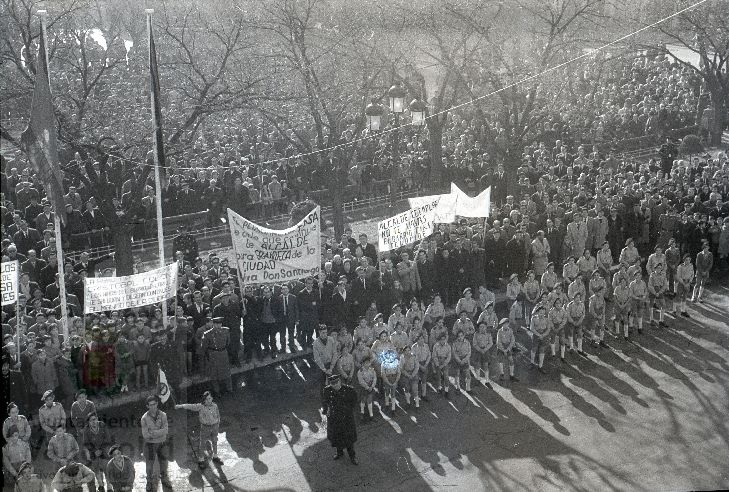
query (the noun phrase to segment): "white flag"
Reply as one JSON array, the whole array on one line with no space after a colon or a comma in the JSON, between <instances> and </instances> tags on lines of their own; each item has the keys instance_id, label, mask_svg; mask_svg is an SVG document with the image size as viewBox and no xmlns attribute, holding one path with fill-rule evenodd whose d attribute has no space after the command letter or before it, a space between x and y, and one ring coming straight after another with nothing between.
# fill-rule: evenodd
<instances>
[{"instance_id":1,"label":"white flag","mask_svg":"<svg viewBox=\"0 0 729 492\"><path fill-rule=\"evenodd\" d=\"M168 384L166 375L160 366L159 370L158 383L157 393L161 403L166 403L169 398L171 394L171 390Z\"/></svg>"}]
</instances>

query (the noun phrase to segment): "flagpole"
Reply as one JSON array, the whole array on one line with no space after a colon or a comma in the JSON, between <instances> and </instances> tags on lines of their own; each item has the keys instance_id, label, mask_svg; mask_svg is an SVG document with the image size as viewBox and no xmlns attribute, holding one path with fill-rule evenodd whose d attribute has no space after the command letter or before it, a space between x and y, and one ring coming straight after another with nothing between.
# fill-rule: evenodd
<instances>
[{"instance_id":1,"label":"flagpole","mask_svg":"<svg viewBox=\"0 0 729 492\"><path fill-rule=\"evenodd\" d=\"M161 186L160 174L159 167L165 163L159 162L158 142L156 136L157 128L160 123L156 120L155 111L155 103L154 84L151 84L150 99L152 113L155 126L155 137L153 138L154 152L154 168L155 190L156 213L157 225L157 233L159 261L160 268L165 268L164 236L162 217L162 209ZM147 28L148 40L151 40L152 32L152 15L155 9L144 9L147 16ZM163 323L166 329L169 325L167 304L165 300L162 304ZM151 46L149 62L152 62Z\"/></svg>"},{"instance_id":2,"label":"flagpole","mask_svg":"<svg viewBox=\"0 0 729 492\"><path fill-rule=\"evenodd\" d=\"M62 244L60 215L64 211L54 210L54 230L58 270L59 288L59 295L61 311L61 317L60 317L62 332L65 340L69 340L68 313L68 309L66 295L64 264ZM45 18L47 14L47 10L38 10L37 13L39 15L41 24L41 35L43 39L43 44L47 47L47 40ZM44 53L46 67L49 67L47 48ZM48 81L50 86L50 70L47 70ZM55 204L57 209L60 204Z\"/></svg>"},{"instance_id":3,"label":"flagpole","mask_svg":"<svg viewBox=\"0 0 729 492\"><path fill-rule=\"evenodd\" d=\"M20 279L21 273L20 262L16 260L17 285L15 294L16 296L16 318L17 350L17 359L16 364L19 364L21 359L21 340L20 327L21 323L20 318L21 318L20 309Z\"/></svg>"}]
</instances>

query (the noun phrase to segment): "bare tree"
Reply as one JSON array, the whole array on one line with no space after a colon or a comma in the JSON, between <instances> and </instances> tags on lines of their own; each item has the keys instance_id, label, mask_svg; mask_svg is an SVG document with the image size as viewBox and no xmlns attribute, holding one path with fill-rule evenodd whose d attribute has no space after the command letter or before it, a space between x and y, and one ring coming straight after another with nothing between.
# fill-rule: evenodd
<instances>
[{"instance_id":1,"label":"bare tree","mask_svg":"<svg viewBox=\"0 0 729 492\"><path fill-rule=\"evenodd\" d=\"M634 41L634 49L649 49L653 52L663 54L675 62L694 71L702 79L702 92L710 94L710 101L702 100L697 115L697 124L701 124L701 118L705 113L709 115L707 119L711 145L721 145L721 136L727 124L727 113L729 102L729 3L721 0L711 0L699 6L681 13L671 22L663 22L647 32L647 39L641 38ZM655 17L662 17L688 5L685 1L656 3ZM680 49L687 50L698 59L698 65L679 53ZM656 19L647 19L635 27L641 27ZM656 30L660 34L656 40Z\"/></svg>"},{"instance_id":2,"label":"bare tree","mask_svg":"<svg viewBox=\"0 0 729 492\"><path fill-rule=\"evenodd\" d=\"M369 30L355 23L338 25L333 23L332 19L344 22L356 16L348 16L343 12L331 12L325 3L318 0L277 0L262 3L261 21L257 25L271 37L269 62L275 65L271 77L278 80L285 79L287 84L279 84L273 95L274 103L259 106L259 111L300 153L307 153L310 165L316 167L323 163L328 187L332 192L335 232L340 235L344 228L342 208L343 190L347 182L348 171L356 154L355 138L363 132L365 122L364 110L374 91L384 91L378 84L384 65L376 46L365 41Z\"/></svg>"}]
</instances>

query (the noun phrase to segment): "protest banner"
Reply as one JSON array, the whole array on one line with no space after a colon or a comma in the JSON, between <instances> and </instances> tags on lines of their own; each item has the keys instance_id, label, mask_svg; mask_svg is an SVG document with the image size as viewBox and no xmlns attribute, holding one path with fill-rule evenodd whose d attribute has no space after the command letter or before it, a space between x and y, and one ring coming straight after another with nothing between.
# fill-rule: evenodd
<instances>
[{"instance_id":1,"label":"protest banner","mask_svg":"<svg viewBox=\"0 0 729 492\"><path fill-rule=\"evenodd\" d=\"M233 249L236 258L238 273L243 284L264 284L276 282L286 282L317 275L321 268L321 231L320 222L321 218L320 207L316 207L297 224L285 230L275 230L260 226L242 217L228 208L228 215L231 232Z\"/></svg>"},{"instance_id":2,"label":"protest banner","mask_svg":"<svg viewBox=\"0 0 729 492\"><path fill-rule=\"evenodd\" d=\"M1 288L2 306L14 304L18 301L19 268L19 263L16 259L15 261L3 262L1 265Z\"/></svg>"},{"instance_id":3,"label":"protest banner","mask_svg":"<svg viewBox=\"0 0 729 492\"><path fill-rule=\"evenodd\" d=\"M456 221L456 216L473 218L478 217L488 217L490 213L490 200L491 188L489 187L485 190L475 197L471 197L461 190L453 183L451 183L451 193L447 194L409 198L408 201L411 208L419 207L437 198L441 198L434 216L435 223L450 223Z\"/></svg>"},{"instance_id":4,"label":"protest banner","mask_svg":"<svg viewBox=\"0 0 729 492\"><path fill-rule=\"evenodd\" d=\"M451 185L451 195L456 195L455 215L460 217L479 218L488 217L490 213L490 202L491 186L475 197L471 197L461 190L453 183Z\"/></svg>"},{"instance_id":5,"label":"protest banner","mask_svg":"<svg viewBox=\"0 0 729 492\"><path fill-rule=\"evenodd\" d=\"M436 197L429 202L392 217L379 222L378 225L378 241L379 251L387 251L401 247L423 239L433 233L435 212L441 199L440 197Z\"/></svg>"},{"instance_id":6,"label":"protest banner","mask_svg":"<svg viewBox=\"0 0 729 492\"><path fill-rule=\"evenodd\" d=\"M126 309L159 303L176 296L177 280L179 268L177 263L173 263L165 267L130 276L112 277L86 278L84 292L84 310L85 314L107 311Z\"/></svg>"}]
</instances>

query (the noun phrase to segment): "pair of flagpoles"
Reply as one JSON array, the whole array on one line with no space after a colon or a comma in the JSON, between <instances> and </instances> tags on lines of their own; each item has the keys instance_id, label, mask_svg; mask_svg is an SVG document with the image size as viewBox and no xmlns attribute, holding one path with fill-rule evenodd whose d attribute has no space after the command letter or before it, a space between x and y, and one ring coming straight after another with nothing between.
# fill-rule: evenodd
<instances>
[{"instance_id":1,"label":"pair of flagpoles","mask_svg":"<svg viewBox=\"0 0 729 492\"><path fill-rule=\"evenodd\" d=\"M154 127L154 167L157 232L160 268L165 266L164 239L162 217L160 166L165 163L160 161L160 155L164 155L161 138L161 117L159 109L159 81L157 77L157 68L156 51L154 47L152 35L152 20L153 9L145 9L147 20L147 28L149 43L149 58L151 77L151 93L150 98ZM61 233L60 210L56 210L54 217L54 229L57 260L62 331L65 340L69 340L68 309L66 294L64 264ZM37 10L40 18L42 43L47 46L46 20L47 10ZM163 302L162 310L164 326L168 326L168 315L166 307ZM48 53L46 48L43 54L46 67L49 67ZM46 69L46 74L50 88L50 71ZM20 316L19 308L16 315ZM59 207L64 204L54 204Z\"/></svg>"}]
</instances>

